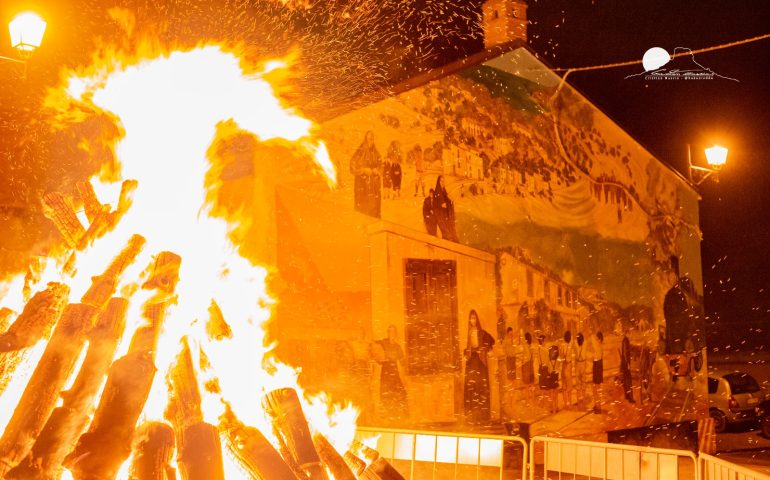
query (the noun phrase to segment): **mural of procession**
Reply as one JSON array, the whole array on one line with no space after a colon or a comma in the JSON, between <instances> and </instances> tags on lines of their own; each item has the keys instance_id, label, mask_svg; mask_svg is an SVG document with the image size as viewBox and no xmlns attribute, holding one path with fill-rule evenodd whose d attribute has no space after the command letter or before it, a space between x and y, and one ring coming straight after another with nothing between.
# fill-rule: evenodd
<instances>
[{"instance_id":1,"label":"mural of procession","mask_svg":"<svg viewBox=\"0 0 770 480\"><path fill-rule=\"evenodd\" d=\"M441 426L445 428L497 430L502 424L527 423L532 434L555 432L569 436L694 419L706 414L704 342L696 193L611 121L522 48L473 66L469 66L322 123L320 133L338 170L338 188L297 198L295 205L313 204L326 213L336 244L306 245L308 262L316 261L320 302L331 305L337 325L354 324L347 335L337 339L336 372L306 369L307 381L326 374L319 387L358 399L363 424ZM308 355L307 343L298 343L295 355ZM299 238L309 216L303 215L296 227ZM346 284L335 292L335 274ZM336 273L347 262L360 266ZM324 266L333 255L336 269Z\"/></svg>"}]
</instances>

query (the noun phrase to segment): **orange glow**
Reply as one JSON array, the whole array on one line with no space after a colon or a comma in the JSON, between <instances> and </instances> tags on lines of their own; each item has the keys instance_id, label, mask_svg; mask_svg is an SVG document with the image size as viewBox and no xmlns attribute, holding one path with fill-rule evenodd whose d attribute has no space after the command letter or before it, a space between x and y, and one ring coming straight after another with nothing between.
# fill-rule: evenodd
<instances>
[{"instance_id":1,"label":"orange glow","mask_svg":"<svg viewBox=\"0 0 770 480\"><path fill-rule=\"evenodd\" d=\"M266 392L283 387L297 388L311 428L324 434L343 453L353 439L357 411L352 407L333 406L325 395L306 399L297 383L298 371L271 356L272 346L264 330L276 301L267 292L268 269L241 256L230 235L242 222L260 223L261 218L250 218L251 212L237 212L234 219L214 215L209 193L223 180L207 177L215 160L206 157L210 147L218 138L218 126L230 122L260 142L280 141L289 145L295 158L306 158L308 168L315 168L332 187L336 174L325 145L313 136L314 125L283 104L271 83L289 66L285 59L261 63L262 70L243 65L244 61L220 46L208 45L185 51L166 51L148 42L129 55L116 51L102 52L89 68L66 75L60 88L50 92L45 105L56 113L57 129L96 113L113 118L122 134L115 146L116 161L90 180L99 199L116 207L122 180L137 180L133 203L114 230L95 240L84 252L78 253L75 274L65 282L71 287L70 301L76 303L133 233L147 237L146 247L125 274L117 292L131 297L126 329L115 358L125 355L132 334L142 323L141 306L155 293L140 289L143 272L160 251L171 251L183 258L173 306L168 311L154 361L158 371L140 421L162 420L169 396L166 376L180 350L182 339L187 339L194 357L204 352L209 368L197 372L205 420L216 425L226 402L241 421L259 428L267 438L274 438L259 400ZM209 339L205 326L213 299L233 333L225 338ZM62 277L61 269L44 273L38 283ZM228 478L236 478L240 469L226 458ZM18 280L8 286L9 297L18 298ZM205 388L208 382L216 381L221 389L212 393ZM128 461L121 470L121 478L128 476ZM255 163L254 176L266 175ZM9 394L8 405L15 405Z\"/></svg>"}]
</instances>

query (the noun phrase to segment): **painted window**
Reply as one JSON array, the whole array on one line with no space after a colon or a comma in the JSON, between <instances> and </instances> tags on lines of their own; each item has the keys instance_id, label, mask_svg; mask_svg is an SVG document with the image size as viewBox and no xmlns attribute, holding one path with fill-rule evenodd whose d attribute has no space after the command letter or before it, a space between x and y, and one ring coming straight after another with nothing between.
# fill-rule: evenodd
<instances>
[{"instance_id":1,"label":"painted window","mask_svg":"<svg viewBox=\"0 0 770 480\"><path fill-rule=\"evenodd\" d=\"M454 261L414 259L407 259L405 265L405 300L406 318L405 337L407 374L412 375L420 375L453 372L459 365L459 347L456 290L456 265Z\"/></svg>"}]
</instances>

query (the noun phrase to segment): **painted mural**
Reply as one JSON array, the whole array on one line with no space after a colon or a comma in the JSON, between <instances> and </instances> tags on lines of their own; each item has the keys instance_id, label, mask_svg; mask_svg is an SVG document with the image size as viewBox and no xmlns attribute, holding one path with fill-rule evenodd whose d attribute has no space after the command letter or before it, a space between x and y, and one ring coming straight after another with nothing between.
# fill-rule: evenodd
<instances>
[{"instance_id":1,"label":"painted mural","mask_svg":"<svg viewBox=\"0 0 770 480\"><path fill-rule=\"evenodd\" d=\"M529 423L529 434L591 435L612 430L702 418L706 413L697 194L597 109L521 48L325 122L320 131L338 171L338 187L331 191L313 177L280 182L275 194L276 256L281 279L277 327L280 353L303 367L304 382L360 405L363 424L499 431L505 424Z\"/></svg>"}]
</instances>

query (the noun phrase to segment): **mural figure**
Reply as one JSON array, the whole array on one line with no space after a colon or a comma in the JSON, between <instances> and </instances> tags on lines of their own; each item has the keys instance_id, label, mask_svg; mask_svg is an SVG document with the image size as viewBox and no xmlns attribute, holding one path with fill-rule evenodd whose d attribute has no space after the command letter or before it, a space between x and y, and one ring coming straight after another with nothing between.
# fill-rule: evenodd
<instances>
[{"instance_id":1,"label":"mural figure","mask_svg":"<svg viewBox=\"0 0 770 480\"><path fill-rule=\"evenodd\" d=\"M434 206L434 189L429 189L429 195L425 197L422 208L423 220L427 233L436 237L438 228L438 222Z\"/></svg>"},{"instance_id":2,"label":"mural figure","mask_svg":"<svg viewBox=\"0 0 770 480\"><path fill-rule=\"evenodd\" d=\"M497 335L497 339L501 342L505 339L507 334L506 330L507 320L507 316L502 306L497 306L497 321L496 325Z\"/></svg>"},{"instance_id":3,"label":"mural figure","mask_svg":"<svg viewBox=\"0 0 770 480\"><path fill-rule=\"evenodd\" d=\"M464 394L464 412L468 423L476 424L488 422L490 417L489 378L487 363L487 353L494 345L495 341L491 334L485 331L480 324L477 312L472 309L469 314L467 347L465 351L466 362L465 367Z\"/></svg>"},{"instance_id":4,"label":"mural figure","mask_svg":"<svg viewBox=\"0 0 770 480\"><path fill-rule=\"evenodd\" d=\"M538 380L540 389L546 392L549 400L549 412L554 413L558 412L557 399L557 390L559 386L559 381L557 368L558 356L558 347L554 345L548 348L545 344L545 335L541 334L537 338L538 344L537 348L538 370Z\"/></svg>"},{"instance_id":5,"label":"mural figure","mask_svg":"<svg viewBox=\"0 0 770 480\"><path fill-rule=\"evenodd\" d=\"M656 352L651 349L649 345L644 345L641 349L639 371L640 369L640 381L641 387L640 400L643 404L645 400L652 401L651 391L650 391L653 367L656 359Z\"/></svg>"},{"instance_id":6,"label":"mural figure","mask_svg":"<svg viewBox=\"0 0 770 480\"><path fill-rule=\"evenodd\" d=\"M580 404L583 402L585 395L585 383L586 361L587 355L584 335L581 333L577 333L575 340L575 353L574 370L575 374L574 378L577 392L577 403Z\"/></svg>"},{"instance_id":7,"label":"mural figure","mask_svg":"<svg viewBox=\"0 0 770 480\"><path fill-rule=\"evenodd\" d=\"M574 387L575 349L573 344L571 331L567 330L564 334L562 343L559 346L560 380L560 385L565 408L569 407L572 403L572 391Z\"/></svg>"},{"instance_id":8,"label":"mural figure","mask_svg":"<svg viewBox=\"0 0 770 480\"><path fill-rule=\"evenodd\" d=\"M624 332L621 342L620 357L620 371L623 387L624 394L626 399L629 403L635 403L633 396L632 385L631 362L631 348L630 341L627 335L627 332Z\"/></svg>"},{"instance_id":9,"label":"mural figure","mask_svg":"<svg viewBox=\"0 0 770 480\"><path fill-rule=\"evenodd\" d=\"M506 376L509 381L512 382L516 380L516 355L518 346L515 341L513 329L512 327L508 327L506 331L506 335L502 342L505 354L506 362Z\"/></svg>"},{"instance_id":10,"label":"mural figure","mask_svg":"<svg viewBox=\"0 0 770 480\"><path fill-rule=\"evenodd\" d=\"M382 159L374 143L374 135L373 131L367 131L362 142L350 160L350 171L354 178L354 205L356 210L369 216L381 218L381 181Z\"/></svg>"},{"instance_id":11,"label":"mural figure","mask_svg":"<svg viewBox=\"0 0 770 480\"><path fill-rule=\"evenodd\" d=\"M535 391L534 386L534 378L533 349L535 348L532 344L532 335L527 331L524 335L525 344L523 347L523 358L527 359L522 364L522 381L527 391L527 399L530 403L534 401L534 395Z\"/></svg>"},{"instance_id":12,"label":"mural figure","mask_svg":"<svg viewBox=\"0 0 770 480\"><path fill-rule=\"evenodd\" d=\"M400 144L396 141L392 141L388 148L386 163L387 166L384 171L383 180L383 184L387 183L389 190L386 190L386 198L393 199L400 197L402 178L402 156Z\"/></svg>"},{"instance_id":13,"label":"mural figure","mask_svg":"<svg viewBox=\"0 0 770 480\"><path fill-rule=\"evenodd\" d=\"M455 215L454 204L447 193L443 175L439 175L436 182L433 195L433 204L439 229L441 233L442 238L452 241L457 242L458 240L455 223Z\"/></svg>"},{"instance_id":14,"label":"mural figure","mask_svg":"<svg viewBox=\"0 0 770 480\"><path fill-rule=\"evenodd\" d=\"M415 181L414 196L416 197L419 191L424 198L425 195L425 183L424 179L425 171L425 162L422 148L418 143L411 151L415 172Z\"/></svg>"},{"instance_id":15,"label":"mural figure","mask_svg":"<svg viewBox=\"0 0 770 480\"><path fill-rule=\"evenodd\" d=\"M387 332L387 338L377 341L375 347L381 349L374 354L375 360L381 365L380 384L380 394L382 417L394 421L408 419L407 393L404 384L404 377L402 361L404 357L403 349L397 342L397 328L393 325L389 325Z\"/></svg>"},{"instance_id":16,"label":"mural figure","mask_svg":"<svg viewBox=\"0 0 770 480\"><path fill-rule=\"evenodd\" d=\"M701 301L690 278L686 276L679 276L678 258L672 257L671 262L676 278L674 285L669 289L664 298L663 311L666 322L665 343L665 352L668 356L668 362L674 382L681 375L693 375L701 370L703 362L701 350L703 346L702 333L703 309Z\"/></svg>"},{"instance_id":17,"label":"mural figure","mask_svg":"<svg viewBox=\"0 0 770 480\"><path fill-rule=\"evenodd\" d=\"M503 404L510 407L514 401L514 396L517 386L517 356L521 347L520 343L515 337L513 327L507 327L506 334L501 343L505 357L505 373L504 390Z\"/></svg>"},{"instance_id":18,"label":"mural figure","mask_svg":"<svg viewBox=\"0 0 770 480\"><path fill-rule=\"evenodd\" d=\"M387 200L393 198L392 167L394 158L397 154L397 141L392 141L389 145L384 159L382 165L382 197Z\"/></svg>"},{"instance_id":19,"label":"mural figure","mask_svg":"<svg viewBox=\"0 0 770 480\"><path fill-rule=\"evenodd\" d=\"M592 338L592 384L594 403L593 413L601 413L601 385L603 382L603 358L604 354L603 349L603 333L598 330Z\"/></svg>"}]
</instances>

